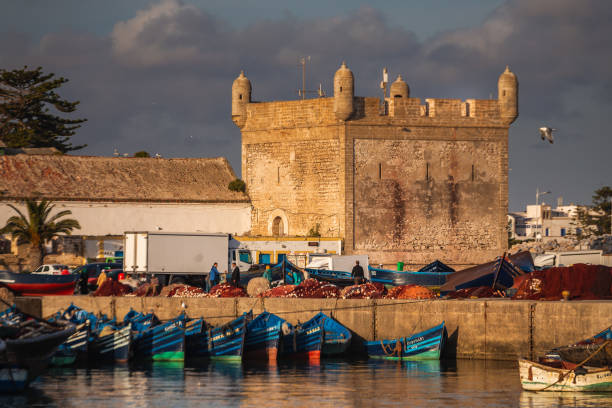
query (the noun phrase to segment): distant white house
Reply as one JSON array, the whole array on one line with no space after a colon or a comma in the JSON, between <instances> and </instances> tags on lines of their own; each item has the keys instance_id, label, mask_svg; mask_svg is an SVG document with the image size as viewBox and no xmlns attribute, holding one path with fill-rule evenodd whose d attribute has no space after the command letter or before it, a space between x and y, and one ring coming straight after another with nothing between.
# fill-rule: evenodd
<instances>
[{"instance_id":1,"label":"distant white house","mask_svg":"<svg viewBox=\"0 0 612 408\"><path fill-rule=\"evenodd\" d=\"M510 229L512 238L517 239L542 239L544 241L581 233L580 228L576 226L575 217L577 213L578 206L573 204L569 205L560 205L553 209L549 204L543 203L538 205L527 205L525 212L513 212L508 214Z\"/></svg>"}]
</instances>

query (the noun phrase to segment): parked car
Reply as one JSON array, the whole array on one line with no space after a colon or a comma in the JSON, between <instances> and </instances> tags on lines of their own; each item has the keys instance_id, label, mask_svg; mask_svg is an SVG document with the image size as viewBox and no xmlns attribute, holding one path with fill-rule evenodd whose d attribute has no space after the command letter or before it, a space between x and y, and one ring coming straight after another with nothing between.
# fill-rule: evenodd
<instances>
[{"instance_id":1,"label":"parked car","mask_svg":"<svg viewBox=\"0 0 612 408\"><path fill-rule=\"evenodd\" d=\"M123 263L96 262L81 266L75 269L73 273L81 275L85 269L87 274L88 282L88 289L92 291L97 289L97 280L100 274L103 269L109 270L114 269L123 269Z\"/></svg>"},{"instance_id":2,"label":"parked car","mask_svg":"<svg viewBox=\"0 0 612 408\"><path fill-rule=\"evenodd\" d=\"M68 274L70 273L70 269L67 265L59 264L43 264L31 273L40 274L48 274L55 275Z\"/></svg>"}]
</instances>

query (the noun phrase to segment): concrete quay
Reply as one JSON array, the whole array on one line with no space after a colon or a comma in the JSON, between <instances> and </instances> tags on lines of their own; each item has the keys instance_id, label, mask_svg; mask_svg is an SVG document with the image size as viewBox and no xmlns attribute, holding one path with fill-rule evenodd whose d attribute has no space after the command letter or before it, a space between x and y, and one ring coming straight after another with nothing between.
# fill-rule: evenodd
<instances>
[{"instance_id":1,"label":"concrete quay","mask_svg":"<svg viewBox=\"0 0 612 408\"><path fill-rule=\"evenodd\" d=\"M350 329L354 335L352 347L354 353L363 352L362 340L376 340L407 336L434 326L445 320L449 338L445 354L447 358L512 360L522 356L533 357L559 345L571 343L593 335L612 324L612 301L578 301L562 302L515 301L503 299L427 300L418 301L401 300L266 298L193 298L57 296L33 298L17 298L17 305L31 314L46 317L68 306L72 303L89 311L121 319L131 308L140 312L154 312L161 320L170 319L185 310L189 317L204 317L207 322L214 325L223 324L250 310L257 314L265 310L278 315L293 324L306 321L319 311L326 313Z\"/></svg>"}]
</instances>

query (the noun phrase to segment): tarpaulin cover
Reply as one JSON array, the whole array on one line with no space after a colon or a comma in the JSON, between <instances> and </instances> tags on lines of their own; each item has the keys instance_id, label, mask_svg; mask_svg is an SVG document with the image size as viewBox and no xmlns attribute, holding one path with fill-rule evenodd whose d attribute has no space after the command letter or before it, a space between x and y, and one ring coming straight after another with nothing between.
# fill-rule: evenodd
<instances>
[{"instance_id":1,"label":"tarpaulin cover","mask_svg":"<svg viewBox=\"0 0 612 408\"><path fill-rule=\"evenodd\" d=\"M505 289L512 286L515 278L525 273L533 271L533 259L531 255L528 251L523 251L503 258L501 257L493 261L456 272L449 275L446 283L440 287L440 293L445 294L462 289L484 286L494 287L498 289Z\"/></svg>"},{"instance_id":2,"label":"tarpaulin cover","mask_svg":"<svg viewBox=\"0 0 612 408\"><path fill-rule=\"evenodd\" d=\"M562 300L562 291L568 291L570 299L586 300L605 299L612 299L612 268L601 265L576 264L568 267L557 267L533 272L518 279L515 285L517 292L512 299L549 300Z\"/></svg>"},{"instance_id":3,"label":"tarpaulin cover","mask_svg":"<svg viewBox=\"0 0 612 408\"><path fill-rule=\"evenodd\" d=\"M390 299L433 299L437 297L435 293L429 289L425 287L417 285L404 285L402 286L398 286L388 290L385 298Z\"/></svg>"},{"instance_id":4,"label":"tarpaulin cover","mask_svg":"<svg viewBox=\"0 0 612 408\"><path fill-rule=\"evenodd\" d=\"M122 284L116 281L109 279L105 280L101 285L91 296L122 296L131 293L132 291L131 287Z\"/></svg>"},{"instance_id":5,"label":"tarpaulin cover","mask_svg":"<svg viewBox=\"0 0 612 408\"><path fill-rule=\"evenodd\" d=\"M379 283L364 283L366 284L355 285L346 287L341 290L340 297L344 299L377 299L381 298L386 294L386 290L383 284Z\"/></svg>"}]
</instances>

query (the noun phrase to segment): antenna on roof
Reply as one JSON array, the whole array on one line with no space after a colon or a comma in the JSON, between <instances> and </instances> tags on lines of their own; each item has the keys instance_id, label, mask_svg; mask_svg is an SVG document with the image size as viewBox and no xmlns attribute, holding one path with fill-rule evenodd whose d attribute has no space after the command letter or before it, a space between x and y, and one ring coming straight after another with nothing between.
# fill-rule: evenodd
<instances>
[{"instance_id":1,"label":"antenna on roof","mask_svg":"<svg viewBox=\"0 0 612 408\"><path fill-rule=\"evenodd\" d=\"M305 77L306 65L307 62L310 62L311 58L309 55L305 57L301 57L299 63L302 68L302 88L298 90L298 95L300 95L303 101L308 93L314 94L318 94L319 97L324 97L325 93L322 88L322 83L319 84L319 89L315 91L306 89Z\"/></svg>"},{"instance_id":2,"label":"antenna on roof","mask_svg":"<svg viewBox=\"0 0 612 408\"><path fill-rule=\"evenodd\" d=\"M113 155L113 156L118 157L119 155L118 149L116 148L114 148Z\"/></svg>"}]
</instances>

